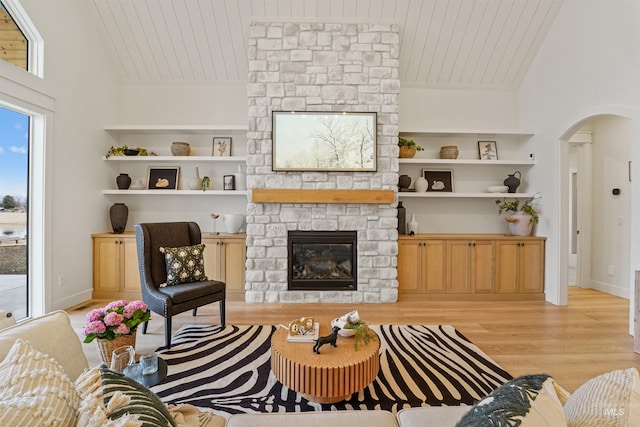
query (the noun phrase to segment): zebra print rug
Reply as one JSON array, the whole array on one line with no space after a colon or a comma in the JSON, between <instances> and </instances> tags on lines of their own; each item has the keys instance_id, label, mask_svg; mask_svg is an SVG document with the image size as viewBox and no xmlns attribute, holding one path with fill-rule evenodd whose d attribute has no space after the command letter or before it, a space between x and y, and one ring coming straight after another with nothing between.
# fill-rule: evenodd
<instances>
[{"instance_id":1,"label":"zebra print rug","mask_svg":"<svg viewBox=\"0 0 640 427\"><path fill-rule=\"evenodd\" d=\"M374 382L348 400L334 404L320 404L308 401L277 381L270 368L270 339L276 326L217 326L185 325L176 333L171 350L160 350L160 356L167 361L169 374L163 382L151 389L166 403L175 404L185 403L213 409L220 415L240 413L383 409L394 412L407 407L473 404L512 377L452 326L396 325L372 326L380 338L380 371Z\"/></svg>"}]
</instances>

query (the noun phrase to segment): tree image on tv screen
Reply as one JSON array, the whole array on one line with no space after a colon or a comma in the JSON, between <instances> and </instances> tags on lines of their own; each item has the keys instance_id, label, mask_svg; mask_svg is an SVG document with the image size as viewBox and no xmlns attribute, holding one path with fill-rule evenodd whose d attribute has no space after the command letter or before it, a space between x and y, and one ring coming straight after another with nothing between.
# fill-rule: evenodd
<instances>
[{"instance_id":1,"label":"tree image on tv screen","mask_svg":"<svg viewBox=\"0 0 640 427\"><path fill-rule=\"evenodd\" d=\"M375 170L375 127L372 116L319 115L308 117L287 116L278 123L278 132L273 166L279 169L298 170Z\"/></svg>"}]
</instances>

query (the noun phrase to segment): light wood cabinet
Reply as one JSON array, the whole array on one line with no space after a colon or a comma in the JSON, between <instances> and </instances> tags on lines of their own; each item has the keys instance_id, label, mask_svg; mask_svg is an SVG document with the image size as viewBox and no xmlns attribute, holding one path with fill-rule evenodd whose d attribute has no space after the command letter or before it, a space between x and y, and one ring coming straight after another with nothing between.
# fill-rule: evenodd
<instances>
[{"instance_id":1,"label":"light wood cabinet","mask_svg":"<svg viewBox=\"0 0 640 427\"><path fill-rule=\"evenodd\" d=\"M446 250L445 242L441 240L427 240L407 239L398 241L398 270L399 292L406 294L437 293L445 293L445 264Z\"/></svg>"},{"instance_id":2,"label":"light wood cabinet","mask_svg":"<svg viewBox=\"0 0 640 427\"><path fill-rule=\"evenodd\" d=\"M204 256L205 272L210 279L219 280L225 282L227 295L240 294L244 294L245 286L246 254L246 234L222 234L217 236L207 235L203 235L202 241L205 245Z\"/></svg>"},{"instance_id":3,"label":"light wood cabinet","mask_svg":"<svg viewBox=\"0 0 640 427\"><path fill-rule=\"evenodd\" d=\"M496 288L498 293L539 293L544 291L544 241L510 239L496 241L496 264L497 268L496 281Z\"/></svg>"},{"instance_id":4,"label":"light wood cabinet","mask_svg":"<svg viewBox=\"0 0 640 427\"><path fill-rule=\"evenodd\" d=\"M447 257L448 261L447 272L447 293L492 293L494 280L494 248L492 240L447 240Z\"/></svg>"},{"instance_id":5,"label":"light wood cabinet","mask_svg":"<svg viewBox=\"0 0 640 427\"><path fill-rule=\"evenodd\" d=\"M544 297L544 237L522 237L493 234L439 234L435 233L412 236L399 236L398 245L398 270L399 294L417 296L427 293L431 298L446 294L451 298L493 298L540 299Z\"/></svg>"},{"instance_id":6,"label":"light wood cabinet","mask_svg":"<svg viewBox=\"0 0 640 427\"><path fill-rule=\"evenodd\" d=\"M120 234L101 233L93 235L93 299L116 299L121 298L130 300L141 299L141 291L138 266L135 234L132 232Z\"/></svg>"},{"instance_id":7,"label":"light wood cabinet","mask_svg":"<svg viewBox=\"0 0 640 427\"><path fill-rule=\"evenodd\" d=\"M133 300L141 298L141 289L138 266L135 232L126 232L122 234L101 233L92 235L93 243L93 299L121 299ZM244 294L246 254L245 234L222 234L211 236L203 233L202 241L205 245L204 257L205 267L205 272L209 278L224 281L227 287L227 295Z\"/></svg>"}]
</instances>

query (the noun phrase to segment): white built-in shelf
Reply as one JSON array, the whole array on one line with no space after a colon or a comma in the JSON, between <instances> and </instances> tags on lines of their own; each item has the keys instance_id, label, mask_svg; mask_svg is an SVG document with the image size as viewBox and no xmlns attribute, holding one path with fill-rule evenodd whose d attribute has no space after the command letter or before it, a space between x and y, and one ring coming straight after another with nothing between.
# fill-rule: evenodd
<instances>
[{"instance_id":1,"label":"white built-in shelf","mask_svg":"<svg viewBox=\"0 0 640 427\"><path fill-rule=\"evenodd\" d=\"M207 134L228 132L233 133L242 133L248 130L247 125L105 125L104 129L111 132L127 134Z\"/></svg>"},{"instance_id":2,"label":"white built-in shelf","mask_svg":"<svg viewBox=\"0 0 640 427\"><path fill-rule=\"evenodd\" d=\"M104 157L102 158L107 161L124 162L172 162L174 163L179 162L221 162L242 163L246 162L246 156L110 156L109 158Z\"/></svg>"},{"instance_id":3,"label":"white built-in shelf","mask_svg":"<svg viewBox=\"0 0 640 427\"><path fill-rule=\"evenodd\" d=\"M418 135L442 137L468 137L489 138L494 137L517 138L527 138L531 137L536 133L528 131L513 129L430 129L403 129L399 132L403 135Z\"/></svg>"},{"instance_id":4,"label":"white built-in shelf","mask_svg":"<svg viewBox=\"0 0 640 427\"><path fill-rule=\"evenodd\" d=\"M248 192L245 190L209 190L205 191L199 190L151 190L143 189L137 190L133 189L126 190L110 189L101 190L103 195L144 195L167 196L167 195L174 196L247 196Z\"/></svg>"},{"instance_id":5,"label":"white built-in shelf","mask_svg":"<svg viewBox=\"0 0 640 427\"><path fill-rule=\"evenodd\" d=\"M398 192L398 197L401 198L495 198L499 199L504 198L516 198L521 199L534 197L534 193L473 193L451 192Z\"/></svg>"},{"instance_id":6,"label":"white built-in shelf","mask_svg":"<svg viewBox=\"0 0 640 427\"><path fill-rule=\"evenodd\" d=\"M484 166L499 165L503 165L507 166L518 165L530 166L535 165L535 160L531 160L527 159L523 160L490 160L468 159L442 159L420 158L413 157L415 158L399 158L399 163L404 164L420 164L427 165L425 164L454 165L480 165Z\"/></svg>"}]
</instances>

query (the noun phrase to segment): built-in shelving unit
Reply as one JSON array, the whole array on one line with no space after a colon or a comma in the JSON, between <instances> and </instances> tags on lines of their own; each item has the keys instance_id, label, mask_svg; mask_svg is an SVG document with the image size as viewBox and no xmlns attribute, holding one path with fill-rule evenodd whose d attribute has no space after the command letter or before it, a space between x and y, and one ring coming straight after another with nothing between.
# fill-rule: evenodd
<instances>
[{"instance_id":1,"label":"built-in shelving unit","mask_svg":"<svg viewBox=\"0 0 640 427\"><path fill-rule=\"evenodd\" d=\"M240 156L215 157L211 156L112 156L108 158L103 158L107 161L120 162L142 162L146 163L157 162L171 162L175 163L177 162L181 163L188 162L213 162L246 163L246 156Z\"/></svg>"},{"instance_id":2,"label":"built-in shelving unit","mask_svg":"<svg viewBox=\"0 0 640 427\"><path fill-rule=\"evenodd\" d=\"M523 145L533 136L533 132L511 129L403 129L399 134L414 141L425 149L417 153L415 158L399 158L400 174L407 174L414 180L421 174L422 169L451 170L454 183L452 192L398 192L398 198L478 199L509 197L518 198L530 198L535 194L530 192L514 193L490 193L485 189L490 185L501 185L506 175L515 172L509 168L519 170L524 176L529 168L536 165L535 154L523 149ZM496 141L499 156L497 160L480 160L477 149L477 141ZM442 145L458 145L460 153L457 159L439 159L439 150Z\"/></svg>"},{"instance_id":3,"label":"built-in shelving unit","mask_svg":"<svg viewBox=\"0 0 640 427\"><path fill-rule=\"evenodd\" d=\"M142 195L165 196L245 196L249 193L245 190L209 190L205 191L199 190L160 190L132 189L124 190L106 189L101 191L103 195Z\"/></svg>"}]
</instances>

